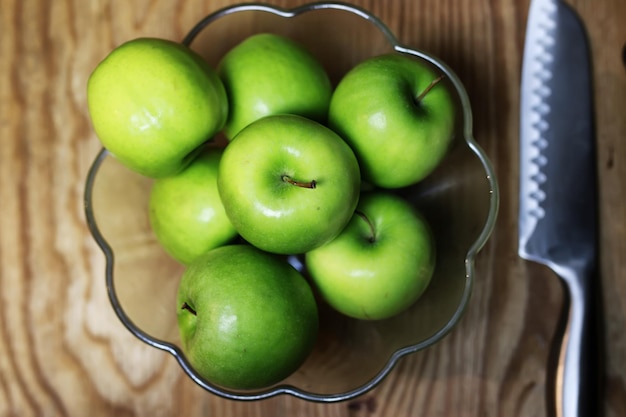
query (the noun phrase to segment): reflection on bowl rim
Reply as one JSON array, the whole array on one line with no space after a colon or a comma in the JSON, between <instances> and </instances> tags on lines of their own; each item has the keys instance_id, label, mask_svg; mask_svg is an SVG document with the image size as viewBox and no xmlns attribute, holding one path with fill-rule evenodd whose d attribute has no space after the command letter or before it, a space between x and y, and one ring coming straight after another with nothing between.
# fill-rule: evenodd
<instances>
[{"instance_id":1,"label":"reflection on bowl rim","mask_svg":"<svg viewBox=\"0 0 626 417\"><path fill-rule=\"evenodd\" d=\"M361 8L341 2L317 2L290 9L285 9L264 4L246 3L226 7L210 14L196 24L181 43L189 46L198 34L210 23L226 15L244 11L257 11L270 13L285 18L291 18L306 12L323 9L333 9L352 13L372 23L386 38L396 52L412 55L428 61L444 72L456 89L460 98L464 117L463 136L466 143L483 165L489 186L490 195L489 212L484 225L477 239L469 249L465 258L465 285L459 305L454 314L445 325L429 338L417 344L402 348L393 353L384 367L371 379L359 387L346 392L326 395L311 393L290 385L278 385L259 392L245 393L230 391L216 386L205 380L196 373L179 347L171 343L156 339L139 329L125 313L117 297L113 277L114 253L97 226L92 208L92 197L93 187L98 169L109 154L105 148L100 151L89 170L84 193L84 204L86 217L89 229L106 258L105 276L108 295L113 308L123 325L140 340L154 347L171 353L183 369L197 384L213 394L229 399L238 400L259 400L282 394L288 394L305 400L328 403L347 400L363 394L377 386L388 374L400 358L433 345L447 335L457 323L463 314L471 294L473 285L475 257L485 244L495 226L499 202L499 195L497 183L491 163L484 152L473 138L471 109L467 95L461 82L453 71L432 56L418 50L401 45L385 24L378 18Z\"/></svg>"}]
</instances>

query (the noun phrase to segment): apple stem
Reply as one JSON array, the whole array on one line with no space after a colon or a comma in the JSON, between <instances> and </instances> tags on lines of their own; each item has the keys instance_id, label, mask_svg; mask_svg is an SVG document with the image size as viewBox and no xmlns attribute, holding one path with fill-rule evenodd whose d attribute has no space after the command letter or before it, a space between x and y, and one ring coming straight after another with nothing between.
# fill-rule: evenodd
<instances>
[{"instance_id":1,"label":"apple stem","mask_svg":"<svg viewBox=\"0 0 626 417\"><path fill-rule=\"evenodd\" d=\"M367 240L371 243L375 242L375 229L373 224L371 221L364 213L357 210L355 213L357 215L363 219L366 222L370 229L370 234Z\"/></svg>"},{"instance_id":2,"label":"apple stem","mask_svg":"<svg viewBox=\"0 0 626 417\"><path fill-rule=\"evenodd\" d=\"M303 188L314 189L316 188L317 181L313 180L309 182L303 182L295 180L290 177L286 175L282 175L281 180L288 183Z\"/></svg>"},{"instance_id":3,"label":"apple stem","mask_svg":"<svg viewBox=\"0 0 626 417\"><path fill-rule=\"evenodd\" d=\"M440 76L433 80L426 88L417 98L416 101L417 103L421 102L424 98L444 77L444 75L440 75Z\"/></svg>"},{"instance_id":4,"label":"apple stem","mask_svg":"<svg viewBox=\"0 0 626 417\"><path fill-rule=\"evenodd\" d=\"M185 302L184 302L181 308L190 312L195 316L197 315L196 311L192 308Z\"/></svg>"}]
</instances>

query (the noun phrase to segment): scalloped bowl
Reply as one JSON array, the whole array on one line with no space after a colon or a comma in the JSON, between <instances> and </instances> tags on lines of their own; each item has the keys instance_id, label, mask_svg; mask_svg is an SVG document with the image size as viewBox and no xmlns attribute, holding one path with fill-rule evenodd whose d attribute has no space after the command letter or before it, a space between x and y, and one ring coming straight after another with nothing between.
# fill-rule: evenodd
<instances>
[{"instance_id":1,"label":"scalloped bowl","mask_svg":"<svg viewBox=\"0 0 626 417\"><path fill-rule=\"evenodd\" d=\"M348 319L320 305L320 334L313 353L297 371L281 383L266 389L251 391L225 390L206 381L193 370L181 349L176 321L175 302L178 280L184 269L162 250L151 231L148 218L148 199L151 180L129 171L103 150L97 156L88 174L85 193L85 209L89 228L107 258L104 276L113 308L123 325L141 340L174 355L185 372L198 384L212 393L229 399L254 400L285 393L312 401L327 402L345 400L363 394L378 384L402 357L433 345L451 331L462 316L467 306L475 277L474 258L487 240L494 226L498 204L498 190L491 163L472 137L472 116L468 97L456 75L444 64L426 53L402 46L380 20L362 9L341 3L316 3L294 9L286 10L259 4L244 4L223 9L206 17L195 26L183 41L215 65L226 51L249 35L260 32L272 32L285 35L305 45L326 67L334 84L355 64L371 56L394 51L423 58L443 72L457 93L460 116L455 142L441 166L420 184L402 191L425 215L434 230L437 244L438 262L430 287L417 303L407 311L391 319L371 322Z\"/></svg>"}]
</instances>

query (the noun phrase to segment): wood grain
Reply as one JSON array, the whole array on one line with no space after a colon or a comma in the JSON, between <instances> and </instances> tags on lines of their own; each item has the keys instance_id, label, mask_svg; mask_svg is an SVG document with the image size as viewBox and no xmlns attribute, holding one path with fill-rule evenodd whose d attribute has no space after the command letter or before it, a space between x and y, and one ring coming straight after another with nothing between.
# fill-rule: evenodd
<instances>
[{"instance_id":1,"label":"wood grain","mask_svg":"<svg viewBox=\"0 0 626 417\"><path fill-rule=\"evenodd\" d=\"M528 0L487 0L353 1L379 16L404 44L432 52L453 67L466 85L475 113L475 136L495 165L503 194L496 230L478 260L479 276L468 311L458 328L437 346L403 360L381 385L357 401L327 405L309 403L286 396L254 403L226 401L204 392L185 376L173 358L138 341L119 323L109 304L103 279L104 259L85 225L82 202L85 175L100 146L90 127L86 106L86 81L93 67L114 47L135 36L156 36L178 40L204 15L233 2L192 0L89 1L3 0L0 6L0 283L0 416L204 416L412 416L542 416L546 414L547 364L563 299L561 284L548 271L518 260L516 253L518 107L521 57ZM608 417L626 416L626 222L626 118L626 71L621 56L626 39L626 4L621 0L571 0L588 26L594 60L601 215L601 276L606 352L604 405ZM305 2L284 0L269 3L290 7Z\"/></svg>"}]
</instances>

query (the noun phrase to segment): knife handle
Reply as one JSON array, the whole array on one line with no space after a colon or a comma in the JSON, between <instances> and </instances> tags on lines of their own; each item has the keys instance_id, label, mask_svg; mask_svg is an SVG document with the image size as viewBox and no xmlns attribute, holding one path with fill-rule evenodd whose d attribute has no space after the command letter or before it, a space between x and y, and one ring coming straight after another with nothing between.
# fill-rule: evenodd
<instances>
[{"instance_id":1,"label":"knife handle","mask_svg":"<svg viewBox=\"0 0 626 417\"><path fill-rule=\"evenodd\" d=\"M600 387L600 377L602 370L600 363L599 350L601 335L598 328L601 311L597 305L599 293L595 289L594 284L597 278L595 269L586 265L578 268L556 268L555 272L561 276L568 291L567 298L568 305L559 353L555 384L555 404L557 417L595 417L603 414L598 414L601 406L598 395Z\"/></svg>"}]
</instances>

